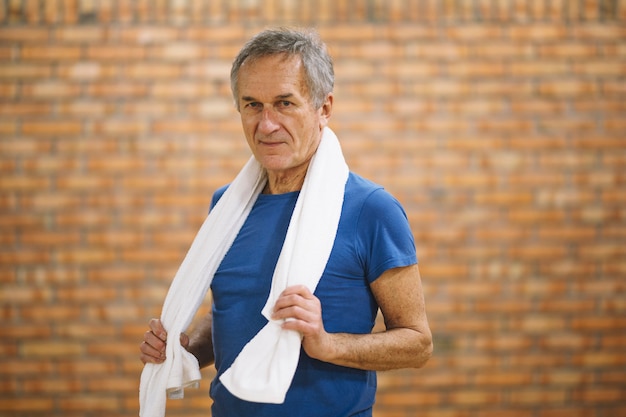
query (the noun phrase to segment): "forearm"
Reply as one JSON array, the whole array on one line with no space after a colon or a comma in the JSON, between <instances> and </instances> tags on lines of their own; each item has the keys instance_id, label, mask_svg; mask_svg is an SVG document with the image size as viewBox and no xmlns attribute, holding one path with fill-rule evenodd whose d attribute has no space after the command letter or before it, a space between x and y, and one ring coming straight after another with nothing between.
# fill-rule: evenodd
<instances>
[{"instance_id":1,"label":"forearm","mask_svg":"<svg viewBox=\"0 0 626 417\"><path fill-rule=\"evenodd\" d=\"M343 333L329 334L329 347L320 360L343 366L368 370L382 371L409 367L414 368L422 367L432 355L432 340L430 335L413 329L405 328L398 328L371 334L347 334Z\"/></svg>"},{"instance_id":2,"label":"forearm","mask_svg":"<svg viewBox=\"0 0 626 417\"><path fill-rule=\"evenodd\" d=\"M417 265L387 270L380 278L370 285L380 307L385 321L386 330L378 333L360 335L342 334L329 334L327 350L331 356L327 361L341 365L370 370L388 370L408 367L417 368L424 366L433 353L432 336L426 316L419 271Z\"/></svg>"},{"instance_id":3,"label":"forearm","mask_svg":"<svg viewBox=\"0 0 626 417\"><path fill-rule=\"evenodd\" d=\"M189 337L190 341L187 350L195 356L198 360L201 369L214 363L214 355L212 339L212 317L210 313L204 317L198 325L192 332Z\"/></svg>"},{"instance_id":4,"label":"forearm","mask_svg":"<svg viewBox=\"0 0 626 417\"><path fill-rule=\"evenodd\" d=\"M320 301L307 287L300 285L288 287L282 292L275 305L273 319L284 320L283 329L299 331L302 336L302 346L306 353L313 358L334 364L361 369L382 371L407 367L419 368L425 364L432 354L432 338L425 312L419 272L416 264L405 267L389 270L370 285L380 307L386 328L383 332L367 334L327 333L323 324Z\"/></svg>"}]
</instances>

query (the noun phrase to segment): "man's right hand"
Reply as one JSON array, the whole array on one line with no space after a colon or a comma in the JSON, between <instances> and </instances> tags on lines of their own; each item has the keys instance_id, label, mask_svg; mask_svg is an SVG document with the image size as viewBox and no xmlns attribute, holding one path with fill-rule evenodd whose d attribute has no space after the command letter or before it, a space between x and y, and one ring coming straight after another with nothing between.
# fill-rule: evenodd
<instances>
[{"instance_id":1,"label":"man's right hand","mask_svg":"<svg viewBox=\"0 0 626 417\"><path fill-rule=\"evenodd\" d=\"M144 333L144 339L140 346L140 360L144 363L153 363L158 364L163 363L166 357L165 354L167 337L167 333L159 319L154 318L149 321L149 330ZM185 333L181 333L180 338L181 345L186 349L189 344L189 338Z\"/></svg>"}]
</instances>

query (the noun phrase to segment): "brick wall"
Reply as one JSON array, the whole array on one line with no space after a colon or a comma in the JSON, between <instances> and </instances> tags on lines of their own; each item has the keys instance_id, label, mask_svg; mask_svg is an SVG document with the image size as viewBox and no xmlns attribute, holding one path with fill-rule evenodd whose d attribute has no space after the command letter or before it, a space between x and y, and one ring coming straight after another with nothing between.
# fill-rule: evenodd
<instances>
[{"instance_id":1,"label":"brick wall","mask_svg":"<svg viewBox=\"0 0 626 417\"><path fill-rule=\"evenodd\" d=\"M337 78L335 113L332 120L352 169L384 185L404 203L416 236L436 354L424 369L381 373L376 417L561 417L625 417L626 407L626 0L387 0L251 1L151 0L0 0L0 416L136 416L140 365L136 352L148 319L158 314L171 278L206 213L214 188L230 181L249 155L231 101L227 79L230 62L245 39L266 25L316 25L335 57ZM201 389L169 405L170 416L207 416L210 403L207 392L212 370L206 370Z\"/></svg>"}]
</instances>

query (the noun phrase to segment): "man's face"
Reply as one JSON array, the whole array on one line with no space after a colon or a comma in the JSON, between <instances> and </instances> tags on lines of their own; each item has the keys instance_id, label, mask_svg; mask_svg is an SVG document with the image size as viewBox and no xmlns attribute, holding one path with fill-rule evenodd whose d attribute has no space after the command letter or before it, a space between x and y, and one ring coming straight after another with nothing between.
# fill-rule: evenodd
<instances>
[{"instance_id":1,"label":"man's face","mask_svg":"<svg viewBox=\"0 0 626 417\"><path fill-rule=\"evenodd\" d=\"M320 109L314 109L304 78L304 69L299 57L287 57L283 55L274 55L243 63L240 69L238 81L238 103L244 132L248 143L255 157L267 171L269 175L286 176L303 173L306 169L311 158L316 150L322 135L322 129L326 126L332 107L332 94Z\"/></svg>"}]
</instances>

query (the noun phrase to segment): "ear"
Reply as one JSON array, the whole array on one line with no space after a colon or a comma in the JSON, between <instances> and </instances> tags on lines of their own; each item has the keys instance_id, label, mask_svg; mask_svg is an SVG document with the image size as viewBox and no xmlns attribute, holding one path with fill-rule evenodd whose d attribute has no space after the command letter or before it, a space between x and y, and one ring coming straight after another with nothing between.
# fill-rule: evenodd
<instances>
[{"instance_id":1,"label":"ear","mask_svg":"<svg viewBox=\"0 0 626 417\"><path fill-rule=\"evenodd\" d=\"M319 110L320 114L319 113L320 129L322 129L327 126L330 118L332 114L332 110L333 102L334 97L332 93L329 93L325 101Z\"/></svg>"}]
</instances>

